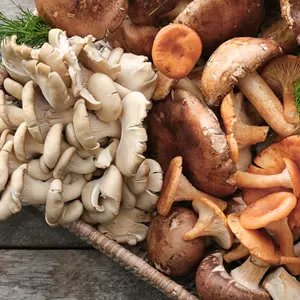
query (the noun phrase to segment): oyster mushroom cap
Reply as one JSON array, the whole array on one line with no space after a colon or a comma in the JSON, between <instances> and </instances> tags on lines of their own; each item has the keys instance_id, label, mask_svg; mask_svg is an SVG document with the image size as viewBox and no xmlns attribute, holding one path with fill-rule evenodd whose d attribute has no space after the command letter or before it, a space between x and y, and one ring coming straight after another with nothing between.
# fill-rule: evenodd
<instances>
[{"instance_id":1,"label":"oyster mushroom cap","mask_svg":"<svg viewBox=\"0 0 300 300\"><path fill-rule=\"evenodd\" d=\"M290 275L283 267L281 267L271 273L266 277L262 283L263 286L271 296L273 300L290 299L297 299L298 296L299 298L300 288L300 284L295 277Z\"/></svg>"},{"instance_id":2,"label":"oyster mushroom cap","mask_svg":"<svg viewBox=\"0 0 300 300\"><path fill-rule=\"evenodd\" d=\"M202 102L186 91L182 90L175 90L165 101L155 104L149 116L149 127L150 143L149 147L154 155L155 160L162 165L163 169L166 170L166 166L173 157L167 153L183 156L185 174L195 187L202 191L217 197L227 196L233 194L236 188L235 184L231 179L232 174L236 171L236 167L230 158L228 145L224 133L221 128L217 118L211 110Z\"/></svg>"},{"instance_id":3,"label":"oyster mushroom cap","mask_svg":"<svg viewBox=\"0 0 300 300\"><path fill-rule=\"evenodd\" d=\"M143 154L146 150L147 134L146 130L143 126L143 122L146 117L148 112L151 107L151 102L147 100L143 94L139 92L131 92L122 100L123 107L123 111L120 119L122 127L122 132L119 146L116 155L116 165L120 171L125 176L134 176L137 172L138 168L145 158Z\"/></svg>"},{"instance_id":4,"label":"oyster mushroom cap","mask_svg":"<svg viewBox=\"0 0 300 300\"><path fill-rule=\"evenodd\" d=\"M119 213L113 221L103 224L97 226L98 230L103 233L110 238L120 243L127 243L130 245L136 245L137 243L146 239L148 230L148 227L141 223L146 223L151 221L151 216L143 211L139 209L135 208L131 209L126 209L121 206Z\"/></svg>"},{"instance_id":5,"label":"oyster mushroom cap","mask_svg":"<svg viewBox=\"0 0 300 300\"><path fill-rule=\"evenodd\" d=\"M234 2L224 0L214 1L206 0L208 1L196 0L188 4L185 8L177 17L173 22L183 24L195 30L199 35L203 43L204 53L205 55L209 55L223 42L231 38L239 36L256 36L264 19L264 1L260 0L245 0Z\"/></svg>"},{"instance_id":6,"label":"oyster mushroom cap","mask_svg":"<svg viewBox=\"0 0 300 300\"><path fill-rule=\"evenodd\" d=\"M68 2L61 3L61 1L55 0L48 1L42 0L36 0L35 4L40 17L54 28L60 28L66 31L69 36L79 35L80 36L84 36L91 34L97 38L100 39L104 38L107 32L114 32L119 27L127 13L128 5L127 0L102 1L98 0L92 2L84 1L75 5L74 3Z\"/></svg>"},{"instance_id":7,"label":"oyster mushroom cap","mask_svg":"<svg viewBox=\"0 0 300 300\"><path fill-rule=\"evenodd\" d=\"M82 202L86 210L85 214L89 216L93 220L98 223L106 223L111 221L118 215L120 207L120 203L122 198L122 186L123 180L120 172L116 166L111 165L100 179L89 182L84 188L82 192Z\"/></svg>"},{"instance_id":8,"label":"oyster mushroom cap","mask_svg":"<svg viewBox=\"0 0 300 300\"><path fill-rule=\"evenodd\" d=\"M182 235L193 227L197 221L197 217L193 211L182 207L175 207L171 209L169 216L162 216L158 215L154 217L150 224L147 240L147 247L149 259L153 262L156 268L170 276L182 276L189 273L200 261L203 256L205 246L204 239L198 238L192 241L186 241L182 239Z\"/></svg>"},{"instance_id":9,"label":"oyster mushroom cap","mask_svg":"<svg viewBox=\"0 0 300 300\"><path fill-rule=\"evenodd\" d=\"M237 83L239 79L246 77L246 75L253 72L261 65L268 60L281 54L282 51L279 45L275 41L258 38L242 37L240 38L234 38L225 42L220 46L216 50L209 59L204 69L201 80L201 89L206 102L210 105L215 105L219 106L224 97L228 94ZM226 61L223 60L226 56Z\"/></svg>"},{"instance_id":10,"label":"oyster mushroom cap","mask_svg":"<svg viewBox=\"0 0 300 300\"><path fill-rule=\"evenodd\" d=\"M13 150L13 142L11 141L7 141L4 145L0 152L0 165L1 170L0 187L0 191L3 191L8 181L9 177L10 170L9 169L9 158Z\"/></svg>"},{"instance_id":11,"label":"oyster mushroom cap","mask_svg":"<svg viewBox=\"0 0 300 300\"><path fill-rule=\"evenodd\" d=\"M229 275L224 266L223 261L223 252L216 252L211 254L204 258L199 267L197 271L196 280L196 285L198 292L201 296L203 300L228 300L232 299L251 300L269 300L271 299L268 293L264 291L253 290L243 286L243 285L233 279L231 275Z\"/></svg>"},{"instance_id":12,"label":"oyster mushroom cap","mask_svg":"<svg viewBox=\"0 0 300 300\"><path fill-rule=\"evenodd\" d=\"M16 81L10 78L6 78L3 83L3 86L7 93L19 100L22 100L22 95L23 85L22 85Z\"/></svg>"}]
</instances>

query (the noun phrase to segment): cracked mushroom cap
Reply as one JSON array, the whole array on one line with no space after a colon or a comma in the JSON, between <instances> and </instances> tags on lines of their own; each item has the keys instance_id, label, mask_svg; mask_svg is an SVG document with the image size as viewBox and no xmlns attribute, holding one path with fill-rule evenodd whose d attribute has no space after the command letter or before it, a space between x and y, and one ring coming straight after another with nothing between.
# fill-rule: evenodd
<instances>
[{"instance_id":1,"label":"cracked mushroom cap","mask_svg":"<svg viewBox=\"0 0 300 300\"><path fill-rule=\"evenodd\" d=\"M236 167L230 158L230 154L225 135L221 128L217 118L211 110L202 102L185 90L176 90L167 99L154 105L152 110L149 115L149 124L148 131L150 143L149 146L155 160L166 170L166 165L168 165L173 157L168 153L172 153L182 156L184 164L183 166L187 177L195 187L202 191L217 197L223 197L233 194L236 188L230 179L232 174L236 171Z\"/></svg>"},{"instance_id":2,"label":"cracked mushroom cap","mask_svg":"<svg viewBox=\"0 0 300 300\"><path fill-rule=\"evenodd\" d=\"M286 55L281 57L280 57L273 60L265 66L261 74L262 77L275 94L283 97L284 111L284 116L287 121L295 124L299 123L299 115L295 103L295 99L294 95L295 91L295 85L296 81L300 78L300 59L298 56Z\"/></svg>"},{"instance_id":3,"label":"cracked mushroom cap","mask_svg":"<svg viewBox=\"0 0 300 300\"><path fill-rule=\"evenodd\" d=\"M300 43L300 35L299 37L300 31L300 24L299 20L300 16L300 5L299 1L295 0L280 0L281 6L281 12L282 16L293 31L296 37L298 44Z\"/></svg>"},{"instance_id":4,"label":"cracked mushroom cap","mask_svg":"<svg viewBox=\"0 0 300 300\"><path fill-rule=\"evenodd\" d=\"M219 207L211 201L203 197L199 198L200 199L195 199L192 203L194 210L199 216L198 220L194 227L183 235L183 240L192 240L198 237L211 236L222 248L226 249L230 249L233 243L234 239L230 229L227 223L227 218Z\"/></svg>"},{"instance_id":5,"label":"cracked mushroom cap","mask_svg":"<svg viewBox=\"0 0 300 300\"><path fill-rule=\"evenodd\" d=\"M281 54L282 50L278 44L271 40L258 38L242 37L240 38L234 38L227 41L217 48L208 61L202 75L201 82L202 92L206 102L211 106L219 106L224 97L228 94L237 83L239 79L243 78L248 74L253 72L265 62L268 60Z\"/></svg>"},{"instance_id":6,"label":"cracked mushroom cap","mask_svg":"<svg viewBox=\"0 0 300 300\"><path fill-rule=\"evenodd\" d=\"M114 32L121 24L126 15L128 7L127 0L123 0L103 1L104 0L88 1L85 0L77 2L62 2L58 0L36 0L35 5L40 17L54 28L60 28L66 31L69 36L79 35L80 36L84 36L91 34L97 38L100 39L104 38L107 32Z\"/></svg>"},{"instance_id":7,"label":"cracked mushroom cap","mask_svg":"<svg viewBox=\"0 0 300 300\"><path fill-rule=\"evenodd\" d=\"M188 274L200 261L203 256L205 247L204 239L198 238L191 241L185 241L182 239L182 235L193 227L197 221L197 217L192 210L180 207L174 207L166 217L158 215L151 221L148 233L147 242L147 246L149 259L153 262L156 268L170 276L182 276Z\"/></svg>"},{"instance_id":8,"label":"cracked mushroom cap","mask_svg":"<svg viewBox=\"0 0 300 300\"><path fill-rule=\"evenodd\" d=\"M162 0L154 0L150 1L138 0L130 0L129 3L128 14L131 20L136 24L147 25L151 25L156 23L160 16L165 14L174 9L180 0L172 0L168 1Z\"/></svg>"},{"instance_id":9,"label":"cracked mushroom cap","mask_svg":"<svg viewBox=\"0 0 300 300\"><path fill-rule=\"evenodd\" d=\"M201 263L197 271L196 280L196 286L199 294L203 300L229 300L233 299L240 300L270 300L270 297L267 292L258 290L253 290L245 287L232 278L226 270L224 266L223 257L223 253L219 251L206 256Z\"/></svg>"}]
</instances>

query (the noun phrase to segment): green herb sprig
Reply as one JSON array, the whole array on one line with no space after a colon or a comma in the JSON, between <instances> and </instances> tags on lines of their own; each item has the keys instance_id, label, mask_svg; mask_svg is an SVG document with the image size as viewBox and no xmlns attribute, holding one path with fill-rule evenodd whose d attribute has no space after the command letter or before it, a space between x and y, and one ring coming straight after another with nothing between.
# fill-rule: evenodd
<instances>
[{"instance_id":1,"label":"green herb sprig","mask_svg":"<svg viewBox=\"0 0 300 300\"><path fill-rule=\"evenodd\" d=\"M10 36L15 35L17 36L17 43L21 45L21 44L25 44L31 47L39 47L44 43L48 41L48 32L50 31L51 27L44 22L40 17L35 15L29 10L25 10L20 5L16 5L19 10L16 15L16 19L9 19L0 11L0 41L1 41Z\"/></svg>"},{"instance_id":2,"label":"green herb sprig","mask_svg":"<svg viewBox=\"0 0 300 300\"><path fill-rule=\"evenodd\" d=\"M295 84L295 92L294 90L295 103L299 117L300 119L300 79L298 79Z\"/></svg>"},{"instance_id":3,"label":"green herb sprig","mask_svg":"<svg viewBox=\"0 0 300 300\"><path fill-rule=\"evenodd\" d=\"M155 12L156 14L156 10L157 12L162 6L166 4L168 0L166 0L162 3L151 12L150 11L149 16L152 16Z\"/></svg>"}]
</instances>

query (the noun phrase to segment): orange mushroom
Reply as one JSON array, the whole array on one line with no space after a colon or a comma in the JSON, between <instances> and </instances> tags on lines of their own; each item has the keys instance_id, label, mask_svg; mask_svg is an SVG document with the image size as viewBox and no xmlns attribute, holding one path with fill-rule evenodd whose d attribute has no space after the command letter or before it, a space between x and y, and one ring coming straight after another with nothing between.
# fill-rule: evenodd
<instances>
[{"instance_id":1,"label":"orange mushroom","mask_svg":"<svg viewBox=\"0 0 300 300\"><path fill-rule=\"evenodd\" d=\"M182 24L170 24L170 25L163 27L158 33L155 38L152 50L152 55L154 63L158 70L170 78L175 79L181 79L188 75L194 67L202 54L202 43L200 38L194 30Z\"/></svg>"},{"instance_id":2,"label":"orange mushroom","mask_svg":"<svg viewBox=\"0 0 300 300\"><path fill-rule=\"evenodd\" d=\"M291 160L287 158L283 158L286 168L279 174L267 175L255 174L247 172L239 171L235 173L234 177L236 181L238 186L244 188L266 188L283 187L293 189L294 194L298 197L300 196L300 171L296 164Z\"/></svg>"},{"instance_id":3,"label":"orange mushroom","mask_svg":"<svg viewBox=\"0 0 300 300\"><path fill-rule=\"evenodd\" d=\"M297 203L293 211L289 214L288 218L288 222L290 227L292 231L295 231L299 232L300 226L300 200L298 197Z\"/></svg>"},{"instance_id":4,"label":"orange mushroom","mask_svg":"<svg viewBox=\"0 0 300 300\"><path fill-rule=\"evenodd\" d=\"M243 244L239 244L238 246L224 255L224 260L228 263L230 263L239 259L246 257L250 254L249 250Z\"/></svg>"},{"instance_id":5,"label":"orange mushroom","mask_svg":"<svg viewBox=\"0 0 300 300\"><path fill-rule=\"evenodd\" d=\"M247 229L255 229L264 228L268 229L275 234L279 244L281 252L284 256L296 257L293 245L293 236L290 228L288 224L288 216L295 207L297 202L296 197L292 193L284 192L278 192L265 197L248 206L240 215L240 222L243 227ZM293 275L300 275L300 266L289 264L286 266Z\"/></svg>"},{"instance_id":6,"label":"orange mushroom","mask_svg":"<svg viewBox=\"0 0 300 300\"><path fill-rule=\"evenodd\" d=\"M169 212L173 203L179 201L191 201L200 197L203 197L208 199L215 203L223 211L227 208L227 203L220 199L207 194L196 189L188 180L182 173L182 157L178 156L173 159L170 163L167 171L164 177L164 181L162 190L161 190L158 202L157 209L160 215L166 216Z\"/></svg>"}]
</instances>

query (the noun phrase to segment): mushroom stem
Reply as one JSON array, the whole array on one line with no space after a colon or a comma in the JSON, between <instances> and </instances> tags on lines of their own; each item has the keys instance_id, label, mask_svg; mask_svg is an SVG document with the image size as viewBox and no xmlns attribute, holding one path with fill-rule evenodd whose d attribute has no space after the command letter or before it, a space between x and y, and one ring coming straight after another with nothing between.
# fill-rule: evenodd
<instances>
[{"instance_id":1,"label":"mushroom stem","mask_svg":"<svg viewBox=\"0 0 300 300\"><path fill-rule=\"evenodd\" d=\"M283 98L284 114L284 118L290 123L294 124L298 124L299 122L299 116L295 103L294 91L289 88L286 87L283 92Z\"/></svg>"},{"instance_id":2,"label":"mushroom stem","mask_svg":"<svg viewBox=\"0 0 300 300\"><path fill-rule=\"evenodd\" d=\"M300 127L289 123L285 120L284 115L283 107L281 103L270 88L257 72L254 72L247 75L243 78L239 80L238 86L241 91L253 105L259 113L272 129L281 136L285 137L291 135Z\"/></svg>"},{"instance_id":3,"label":"mushroom stem","mask_svg":"<svg viewBox=\"0 0 300 300\"><path fill-rule=\"evenodd\" d=\"M235 280L248 289L261 291L261 288L259 288L259 284L261 280L267 271L269 269L270 265L260 260L254 256L250 255L246 261L243 264L236 268L232 270L230 274Z\"/></svg>"},{"instance_id":4,"label":"mushroom stem","mask_svg":"<svg viewBox=\"0 0 300 300\"><path fill-rule=\"evenodd\" d=\"M228 263L230 263L237 260L245 257L249 255L250 252L249 251L243 244L239 244L239 246L229 252L224 255L224 260Z\"/></svg>"}]
</instances>

